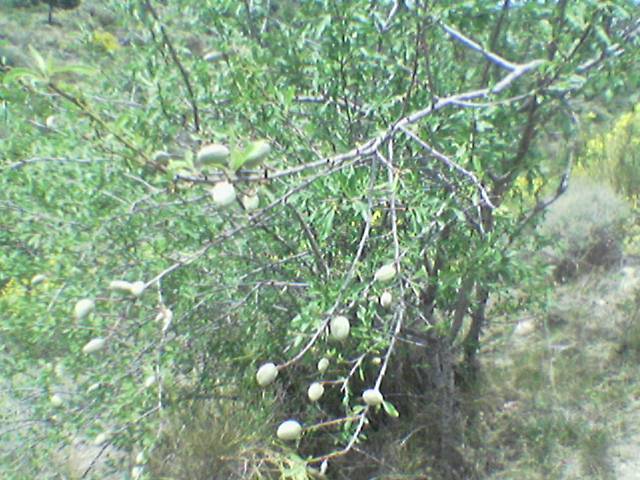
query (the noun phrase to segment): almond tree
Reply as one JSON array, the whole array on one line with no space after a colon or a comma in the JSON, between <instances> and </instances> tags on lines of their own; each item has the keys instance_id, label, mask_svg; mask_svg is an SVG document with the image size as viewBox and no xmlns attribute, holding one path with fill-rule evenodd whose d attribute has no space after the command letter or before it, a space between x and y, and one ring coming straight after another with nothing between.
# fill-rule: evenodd
<instances>
[{"instance_id":1,"label":"almond tree","mask_svg":"<svg viewBox=\"0 0 640 480\"><path fill-rule=\"evenodd\" d=\"M459 380L473 384L490 296L531 275L514 257L541 212L566 189L570 174L581 96L612 87L606 75L621 75L637 62L638 22L630 2L504 2L308 2L119 2L115 5L139 36L113 66L113 77L91 73L82 80L69 76L82 70L57 67L35 52L35 69L15 69L4 76L11 104L22 105L38 97L32 109L53 109L68 120L50 136L6 146L4 201L10 221L4 241L12 253L0 303L10 318L3 330L15 371L28 371L35 357L43 366L35 385L42 416L55 406L56 436L101 436L99 457L109 445L150 449L163 442L162 421L196 399L234 397L284 441L296 440L301 464L322 471L350 456L376 425L428 411L430 427L415 434L435 439L434 462L445 478L464 478L466 466L458 450L465 437L457 404ZM187 54L182 31L197 32L212 48L201 58ZM555 162L544 159L545 141L555 136L564 143ZM47 280L23 284L35 275L46 275Z\"/></svg>"}]
</instances>

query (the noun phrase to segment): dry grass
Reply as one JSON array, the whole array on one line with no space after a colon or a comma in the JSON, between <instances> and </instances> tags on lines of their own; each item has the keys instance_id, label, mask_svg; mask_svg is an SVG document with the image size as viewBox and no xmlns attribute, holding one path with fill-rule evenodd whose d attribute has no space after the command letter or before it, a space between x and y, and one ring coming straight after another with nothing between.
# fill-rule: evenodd
<instances>
[{"instance_id":1,"label":"dry grass","mask_svg":"<svg viewBox=\"0 0 640 480\"><path fill-rule=\"evenodd\" d=\"M580 478L607 479L618 478L612 452L625 436L631 400L640 396L640 385L635 381L640 371L634 355L640 352L640 338L628 333L640 330L638 319L639 304L633 292L640 291L640 277L630 280L628 271L617 269L604 274L592 274L558 288L548 311L534 313L535 331L523 336L513 335L513 321L505 319L493 325L486 360L485 407L488 414L486 427L490 434L486 449L496 459L492 479L520 478L525 479L576 479Z\"/></svg>"}]
</instances>

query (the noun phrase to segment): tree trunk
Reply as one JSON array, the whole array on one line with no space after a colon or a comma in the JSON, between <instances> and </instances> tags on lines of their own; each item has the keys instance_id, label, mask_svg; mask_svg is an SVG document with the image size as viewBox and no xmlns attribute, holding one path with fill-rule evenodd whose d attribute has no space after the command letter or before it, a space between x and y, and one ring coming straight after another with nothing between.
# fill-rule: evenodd
<instances>
[{"instance_id":1,"label":"tree trunk","mask_svg":"<svg viewBox=\"0 0 640 480\"><path fill-rule=\"evenodd\" d=\"M479 339L485 324L486 317L485 316L487 302L489 297L489 293L487 289L483 287L478 287L476 298L471 314L471 324L468 332L463 342L464 356L464 360L465 380L469 382L473 382L477 375L478 366L476 358L480 343Z\"/></svg>"},{"instance_id":2,"label":"tree trunk","mask_svg":"<svg viewBox=\"0 0 640 480\"><path fill-rule=\"evenodd\" d=\"M455 369L455 359L448 338L434 333L430 339L428 356L435 399L438 407L439 466L446 478L453 480L460 480L465 478L466 465L462 456L459 451L459 447L462 443L462 426L456 404Z\"/></svg>"},{"instance_id":3,"label":"tree trunk","mask_svg":"<svg viewBox=\"0 0 640 480\"><path fill-rule=\"evenodd\" d=\"M53 25L53 4L51 3L49 3L48 22L49 25Z\"/></svg>"}]
</instances>

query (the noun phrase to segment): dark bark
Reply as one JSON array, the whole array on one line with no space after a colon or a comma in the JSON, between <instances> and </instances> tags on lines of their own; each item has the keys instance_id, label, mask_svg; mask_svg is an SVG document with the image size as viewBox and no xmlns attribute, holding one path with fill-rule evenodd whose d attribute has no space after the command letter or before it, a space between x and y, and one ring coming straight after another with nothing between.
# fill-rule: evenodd
<instances>
[{"instance_id":1,"label":"dark bark","mask_svg":"<svg viewBox=\"0 0 640 480\"><path fill-rule=\"evenodd\" d=\"M448 337L435 333L430 338L428 356L433 393L435 401L438 406L438 450L438 466L445 478L453 480L464 479L469 468L459 450L463 439L460 413L456 403L455 366L455 356Z\"/></svg>"}]
</instances>

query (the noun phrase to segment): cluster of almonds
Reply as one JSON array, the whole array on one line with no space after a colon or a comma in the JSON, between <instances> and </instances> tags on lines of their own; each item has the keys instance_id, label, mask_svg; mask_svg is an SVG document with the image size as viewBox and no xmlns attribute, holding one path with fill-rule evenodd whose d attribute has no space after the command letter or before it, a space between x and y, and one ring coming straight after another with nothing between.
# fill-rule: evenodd
<instances>
[{"instance_id":1,"label":"cluster of almonds","mask_svg":"<svg viewBox=\"0 0 640 480\"><path fill-rule=\"evenodd\" d=\"M332 318L329 322L329 335L332 340L340 342L346 340L350 332L350 323L347 317L340 315ZM281 423L278 428L276 434L279 439L287 441L293 441L301 438L303 430L298 420L290 419ZM257 383L261 387L265 387L274 382L278 375L279 369L274 363L270 362L261 365L256 374ZM381 405L384 401L384 397L377 387L365 389L362 395L363 400L368 406L375 407ZM396 276L396 269L394 264L390 263L379 268L374 275L375 280L382 283L391 281ZM325 390L322 382L316 381L308 387L307 396L311 402L317 402L323 395ZM392 294L388 291L384 291L379 300L382 307L387 308L392 305ZM317 363L317 368L322 376L330 366L328 358L323 358Z\"/></svg>"},{"instance_id":2,"label":"cluster of almonds","mask_svg":"<svg viewBox=\"0 0 640 480\"><path fill-rule=\"evenodd\" d=\"M219 168L225 167L229 163L230 151L225 145L212 143L202 146L197 153L195 163L198 168L213 166ZM246 167L253 168L257 166L268 156L271 151L269 143L263 140L258 140L251 145L247 154L243 156L241 163L234 164L232 160L230 167L235 170L241 167ZM236 193L234 185L227 181L220 181L214 185L210 192L215 204L220 207L225 207L232 204L236 199ZM243 207L248 211L257 209L259 205L259 198L256 193L245 195L242 200Z\"/></svg>"},{"instance_id":3,"label":"cluster of almonds","mask_svg":"<svg viewBox=\"0 0 640 480\"><path fill-rule=\"evenodd\" d=\"M144 281L129 282L121 280L115 280L109 283L109 289L114 291L131 295L136 298L140 298L147 287ZM95 310L95 302L91 299L79 299L74 308L74 318L78 321L82 320ZM82 347L82 352L86 354L91 354L102 350L106 344L106 338L97 337L92 339ZM162 306L155 321L163 321L162 332L164 335L171 327L173 316L172 311L166 307ZM55 406L58 406L63 402L55 395L51 399ZM148 387L155 383L155 377L152 381L149 376L145 381L145 386Z\"/></svg>"}]
</instances>

